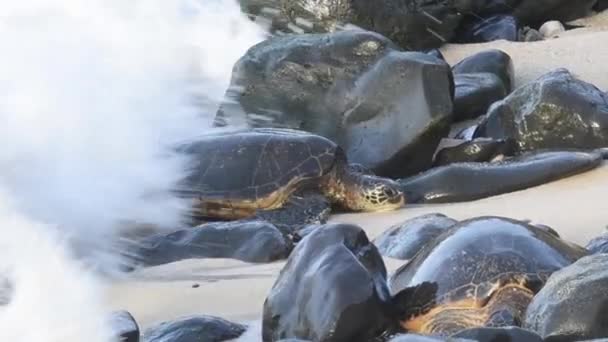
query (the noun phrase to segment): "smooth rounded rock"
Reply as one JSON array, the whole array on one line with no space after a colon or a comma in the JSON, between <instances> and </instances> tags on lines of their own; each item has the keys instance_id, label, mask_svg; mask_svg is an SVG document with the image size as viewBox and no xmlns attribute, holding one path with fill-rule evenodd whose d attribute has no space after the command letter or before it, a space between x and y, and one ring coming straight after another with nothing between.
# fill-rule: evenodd
<instances>
[{"instance_id":1,"label":"smooth rounded rock","mask_svg":"<svg viewBox=\"0 0 608 342\"><path fill-rule=\"evenodd\" d=\"M463 59L452 67L452 70L455 76L459 74L484 73L490 73L499 77L502 81L505 89L507 93L511 93L514 82L514 71L513 62L510 56L504 51L496 49L488 49Z\"/></svg>"},{"instance_id":2,"label":"smooth rounded rock","mask_svg":"<svg viewBox=\"0 0 608 342\"><path fill-rule=\"evenodd\" d=\"M553 20L555 21L549 21L543 24L539 29L539 33L546 39L556 38L557 37L561 34L566 31L565 27L564 26L561 22L557 21Z\"/></svg>"},{"instance_id":3,"label":"smooth rounded rock","mask_svg":"<svg viewBox=\"0 0 608 342\"><path fill-rule=\"evenodd\" d=\"M263 341L275 341L287 338L309 339L315 341L366 341L383 333L390 325L388 310L391 301L386 281L386 270L382 259L377 249L368 239L364 231L359 226L348 224L330 224L319 226L301 240L293 251L270 291L264 303L262 335Z\"/></svg>"},{"instance_id":4,"label":"smooth rounded rock","mask_svg":"<svg viewBox=\"0 0 608 342\"><path fill-rule=\"evenodd\" d=\"M480 43L489 42L497 40L518 41L519 25L517 18L511 15L498 14L485 17L472 16L467 20L462 23L453 41L459 43Z\"/></svg>"},{"instance_id":5,"label":"smooth rounded rock","mask_svg":"<svg viewBox=\"0 0 608 342\"><path fill-rule=\"evenodd\" d=\"M227 99L219 109L214 122L218 126L280 127L302 130L323 136L337 143L346 151L349 162L361 164L380 176L403 177L431 167L433 153L440 140L448 134L452 116L452 75L449 65L442 60L422 52L404 52L386 38L368 31L342 31L329 34L280 36L269 39L252 47L235 65L230 86L226 94Z\"/></svg>"},{"instance_id":6,"label":"smooth rounded rock","mask_svg":"<svg viewBox=\"0 0 608 342\"><path fill-rule=\"evenodd\" d=\"M137 242L135 251L130 251L135 257L137 264L145 266L154 266L186 259L213 258L228 258L257 263L274 261L287 258L292 248L291 242L285 239L284 235L273 225L263 220L250 221L213 222L172 232L168 234L158 234L147 237Z\"/></svg>"},{"instance_id":7,"label":"smooth rounded rock","mask_svg":"<svg viewBox=\"0 0 608 342\"><path fill-rule=\"evenodd\" d=\"M404 222L391 227L376 238L373 242L378 248L379 252L384 256L396 259L407 260L411 259L422 248L429 242L459 221L455 220L442 214L434 213L415 217Z\"/></svg>"},{"instance_id":8,"label":"smooth rounded rock","mask_svg":"<svg viewBox=\"0 0 608 342\"><path fill-rule=\"evenodd\" d=\"M608 337L608 275L608 254L594 254L580 259L571 265L553 273L539 293L534 298L528 307L524 326L528 329L535 331L547 340L581 340Z\"/></svg>"},{"instance_id":9,"label":"smooth rounded rock","mask_svg":"<svg viewBox=\"0 0 608 342\"><path fill-rule=\"evenodd\" d=\"M210 341L216 342L233 340L241 336L246 331L247 326L229 321L221 318L212 316L201 315L195 316L184 317L171 321L163 322L155 325L145 330L143 338L144 342L187 342Z\"/></svg>"},{"instance_id":10,"label":"smooth rounded rock","mask_svg":"<svg viewBox=\"0 0 608 342\"><path fill-rule=\"evenodd\" d=\"M459 73L454 76L455 89L454 106L454 121L462 121L476 118L484 114L493 103L502 99L507 96L507 91L504 84L499 77L491 73L473 73L465 74Z\"/></svg>"},{"instance_id":11,"label":"smooth rounded rock","mask_svg":"<svg viewBox=\"0 0 608 342\"><path fill-rule=\"evenodd\" d=\"M535 80L517 89L504 99L493 104L475 133L475 137L490 137L498 139L510 138L516 141L518 151L528 151L542 149L565 149L569 148L592 149L608 146L608 95L593 85L577 78L566 69L560 68L547 73Z\"/></svg>"}]
</instances>

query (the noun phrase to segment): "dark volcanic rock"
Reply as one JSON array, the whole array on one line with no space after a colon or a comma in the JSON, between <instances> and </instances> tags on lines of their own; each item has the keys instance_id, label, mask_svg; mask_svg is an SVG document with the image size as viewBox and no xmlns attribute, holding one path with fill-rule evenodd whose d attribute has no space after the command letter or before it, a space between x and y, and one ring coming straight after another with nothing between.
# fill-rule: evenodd
<instances>
[{"instance_id":1,"label":"dark volcanic rock","mask_svg":"<svg viewBox=\"0 0 608 342\"><path fill-rule=\"evenodd\" d=\"M449 65L442 60L421 52L404 52L384 37L368 31L344 31L331 34L299 35L275 37L254 46L235 65L230 87L226 93L228 101L222 104L216 117L216 126L243 125L250 127L285 127L307 131L327 137L345 149L350 162L361 164L382 176L404 176L430 167L434 151L441 138L448 134L452 111L451 86L451 71Z\"/></svg>"},{"instance_id":2,"label":"dark volcanic rock","mask_svg":"<svg viewBox=\"0 0 608 342\"><path fill-rule=\"evenodd\" d=\"M264 341L275 341L285 338L299 338L317 341L365 341L383 332L388 325L386 310L390 298L386 282L386 270L381 257L377 250L360 227L348 224L331 224L318 227L299 242L286 263L264 303L263 326L262 333Z\"/></svg>"},{"instance_id":3,"label":"dark volcanic rock","mask_svg":"<svg viewBox=\"0 0 608 342\"><path fill-rule=\"evenodd\" d=\"M393 226L379 236L373 241L382 255L388 257L405 260L409 260L427 243L450 227L457 223L457 221L442 214L427 214L409 219L402 223Z\"/></svg>"},{"instance_id":4,"label":"dark volcanic rock","mask_svg":"<svg viewBox=\"0 0 608 342\"><path fill-rule=\"evenodd\" d=\"M445 147L438 151L434 159L434 166L440 166L454 163L469 162L488 162L499 156L512 156L515 151L515 146L513 140L499 140L487 138L478 138L473 140L463 142L457 145L449 147Z\"/></svg>"},{"instance_id":5,"label":"dark volcanic rock","mask_svg":"<svg viewBox=\"0 0 608 342\"><path fill-rule=\"evenodd\" d=\"M230 222L214 222L180 230L167 234L158 234L145 238L138 242L138 249L134 252L137 262L145 266L153 266L191 258L230 258L248 262L270 262L281 259L286 259L293 245L285 239L281 232L271 224L264 221L232 221Z\"/></svg>"},{"instance_id":6,"label":"dark volcanic rock","mask_svg":"<svg viewBox=\"0 0 608 342\"><path fill-rule=\"evenodd\" d=\"M516 140L518 151L526 151L542 149L563 149L568 148L591 149L608 146L608 95L591 84L575 78L567 69L557 69L546 74L534 81L517 89L503 100L492 105L487 115L479 126L475 135L501 139L510 138Z\"/></svg>"},{"instance_id":7,"label":"dark volcanic rock","mask_svg":"<svg viewBox=\"0 0 608 342\"><path fill-rule=\"evenodd\" d=\"M463 330L451 336L465 338L480 342L543 342L543 339L535 333L518 327L495 328L485 327L480 328L474 328Z\"/></svg>"},{"instance_id":8,"label":"dark volcanic rock","mask_svg":"<svg viewBox=\"0 0 608 342\"><path fill-rule=\"evenodd\" d=\"M119 341L124 342L138 342L140 338L140 332L139 327L137 323L131 314L127 311L122 310L113 312L110 317L110 324L116 335Z\"/></svg>"},{"instance_id":9,"label":"dark volcanic rock","mask_svg":"<svg viewBox=\"0 0 608 342\"><path fill-rule=\"evenodd\" d=\"M608 254L597 254L582 258L573 264L554 273L529 305L526 316L525 327L535 331L548 340L578 340L608 337L608 276Z\"/></svg>"},{"instance_id":10,"label":"dark volcanic rock","mask_svg":"<svg viewBox=\"0 0 608 342\"><path fill-rule=\"evenodd\" d=\"M454 113L454 121L463 121L475 118L486 113L489 107L495 102L501 100L507 96L507 90L504 84L500 78L494 74L490 73L474 73L464 74L460 73L454 75L455 90L454 105L453 109Z\"/></svg>"},{"instance_id":11,"label":"dark volcanic rock","mask_svg":"<svg viewBox=\"0 0 608 342\"><path fill-rule=\"evenodd\" d=\"M541 1L537 0L474 0L463 2L469 6L472 4L473 13L480 16L484 16L500 13L513 15L523 24L539 25L550 20L558 20L564 22L570 21L574 19L586 16L594 5L597 0L545 0Z\"/></svg>"},{"instance_id":12,"label":"dark volcanic rock","mask_svg":"<svg viewBox=\"0 0 608 342\"><path fill-rule=\"evenodd\" d=\"M494 15L487 17L480 17L472 16L469 20L465 20L461 25L453 41L459 43L480 43L498 40L518 41L519 29L519 25L517 20L514 16L508 15Z\"/></svg>"},{"instance_id":13,"label":"dark volcanic rock","mask_svg":"<svg viewBox=\"0 0 608 342\"><path fill-rule=\"evenodd\" d=\"M500 50L494 49L490 49L478 53L464 59L452 67L454 75L460 74L483 73L491 73L497 76L502 80L505 89L507 93L511 93L514 82L514 71L512 59L508 54Z\"/></svg>"},{"instance_id":14,"label":"dark volcanic rock","mask_svg":"<svg viewBox=\"0 0 608 342\"><path fill-rule=\"evenodd\" d=\"M470 9L464 2L458 4L451 0L381 0L372 2L364 0L283 0L280 7L281 15L281 20L287 21L291 27L296 26L303 32L331 32L346 24L353 24L361 28L379 33L394 41L404 48L411 50L421 50L438 47L451 39L462 18L461 11L466 11ZM302 23L311 23L307 25Z\"/></svg>"},{"instance_id":15,"label":"dark volcanic rock","mask_svg":"<svg viewBox=\"0 0 608 342\"><path fill-rule=\"evenodd\" d=\"M174 321L164 322L149 328L144 332L144 342L197 342L201 341L210 342L218 342L231 340L240 337L245 331L247 327L241 324L231 322L218 317L201 315L201 316L184 317Z\"/></svg>"},{"instance_id":16,"label":"dark volcanic rock","mask_svg":"<svg viewBox=\"0 0 608 342\"><path fill-rule=\"evenodd\" d=\"M597 2L594 7L594 10L599 12L608 9L608 0L597 0Z\"/></svg>"},{"instance_id":17,"label":"dark volcanic rock","mask_svg":"<svg viewBox=\"0 0 608 342\"><path fill-rule=\"evenodd\" d=\"M591 254L606 253L608 253L608 233L606 233L593 239L586 245L586 249L590 251Z\"/></svg>"},{"instance_id":18,"label":"dark volcanic rock","mask_svg":"<svg viewBox=\"0 0 608 342\"><path fill-rule=\"evenodd\" d=\"M599 166L603 160L599 153L574 152L565 152L550 152L528 153L498 162L486 163L456 163L434 168L415 176L399 180L405 193L408 203L440 203L468 201L524 189L553 181L587 171Z\"/></svg>"}]
</instances>

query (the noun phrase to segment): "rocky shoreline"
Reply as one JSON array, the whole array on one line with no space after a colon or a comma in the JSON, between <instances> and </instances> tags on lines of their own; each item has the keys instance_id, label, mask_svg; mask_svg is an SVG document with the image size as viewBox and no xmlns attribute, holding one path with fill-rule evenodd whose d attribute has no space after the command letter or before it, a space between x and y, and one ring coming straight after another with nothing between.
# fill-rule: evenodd
<instances>
[{"instance_id":1,"label":"rocky shoreline","mask_svg":"<svg viewBox=\"0 0 608 342\"><path fill-rule=\"evenodd\" d=\"M228 134L204 139L204 150L185 148L198 153L192 177L183 184L179 194L195 197L197 221L167 234L149 235L135 241L126 253L134 259L129 271L137 275L147 268L192 259L233 259L256 264L281 263L281 269L265 298L258 337L263 341L578 341L608 337L604 308L608 282L605 235L599 235L585 247L562 238L554 227L497 215L477 215L458 220L439 212L402 221L372 239L362 225L329 220L334 214L355 211L372 212L418 204L466 202L523 190L600 168L608 154L608 94L564 68L555 68L518 87L511 55L499 49L485 49L451 65L439 49L444 43L464 44L501 40L527 42L553 38L578 26L566 23L606 6L600 1L471 1L458 3L411 1L401 7L389 0L372 5L360 1L331 3L287 0L276 3L242 3L243 10L261 23L270 19L269 39L250 48L234 67L231 83L214 125ZM204 313L162 322L139 331L137 318L122 310L112 319L124 341L176 342L236 340L246 332L249 326ZM360 29L343 29L345 23L356 24ZM388 257L399 267L386 267Z\"/></svg>"}]
</instances>

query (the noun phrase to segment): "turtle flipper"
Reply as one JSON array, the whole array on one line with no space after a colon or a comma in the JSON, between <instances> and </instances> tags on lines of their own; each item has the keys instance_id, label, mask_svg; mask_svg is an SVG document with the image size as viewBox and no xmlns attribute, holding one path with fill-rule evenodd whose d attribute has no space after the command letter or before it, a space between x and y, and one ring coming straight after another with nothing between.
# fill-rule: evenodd
<instances>
[{"instance_id":1,"label":"turtle flipper","mask_svg":"<svg viewBox=\"0 0 608 342\"><path fill-rule=\"evenodd\" d=\"M307 192L305 193L295 193L280 209L266 210L260 210L255 213L255 218L264 220L273 224L282 232L286 235L291 235L306 226L312 224L325 224L331 212L331 204L322 194Z\"/></svg>"}]
</instances>

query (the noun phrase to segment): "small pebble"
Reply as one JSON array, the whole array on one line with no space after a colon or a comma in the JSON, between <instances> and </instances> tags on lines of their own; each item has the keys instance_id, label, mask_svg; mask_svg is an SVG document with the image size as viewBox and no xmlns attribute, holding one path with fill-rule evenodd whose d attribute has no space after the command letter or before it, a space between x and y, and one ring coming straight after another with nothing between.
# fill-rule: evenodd
<instances>
[{"instance_id":1,"label":"small pebble","mask_svg":"<svg viewBox=\"0 0 608 342\"><path fill-rule=\"evenodd\" d=\"M197 283L196 283L192 285L192 288L197 288L201 286Z\"/></svg>"},{"instance_id":2,"label":"small pebble","mask_svg":"<svg viewBox=\"0 0 608 342\"><path fill-rule=\"evenodd\" d=\"M566 30L564 26L561 22L557 21L549 21L547 22L546 22L540 27L539 32L545 39L549 39L558 37L561 33L565 32Z\"/></svg>"}]
</instances>

